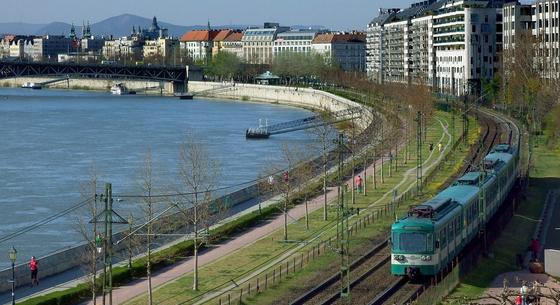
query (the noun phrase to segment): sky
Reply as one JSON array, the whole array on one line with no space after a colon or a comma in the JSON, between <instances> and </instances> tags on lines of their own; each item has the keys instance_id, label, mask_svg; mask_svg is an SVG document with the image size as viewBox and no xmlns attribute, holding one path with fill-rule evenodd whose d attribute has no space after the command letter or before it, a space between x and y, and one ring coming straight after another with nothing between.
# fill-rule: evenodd
<instances>
[{"instance_id":1,"label":"sky","mask_svg":"<svg viewBox=\"0 0 560 305\"><path fill-rule=\"evenodd\" d=\"M368 22L377 15L378 7L407 7L412 0L237 0L208 0L204 1L184 0L19 0L15 1L1 0L2 12L11 12L0 15L0 22L19 22L43 24L57 21L80 24L84 20L88 20L94 23L110 17L126 13L147 17L157 16L159 20L179 25L187 25L206 24L209 19L214 25L243 24L260 24L266 21L279 22L284 25L322 25L332 29L340 30L365 29Z\"/></svg>"}]
</instances>

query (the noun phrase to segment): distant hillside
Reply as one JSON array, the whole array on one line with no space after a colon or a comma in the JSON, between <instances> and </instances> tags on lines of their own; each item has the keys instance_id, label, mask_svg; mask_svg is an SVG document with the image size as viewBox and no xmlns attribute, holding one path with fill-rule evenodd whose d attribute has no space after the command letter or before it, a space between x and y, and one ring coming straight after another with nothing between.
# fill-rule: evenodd
<instances>
[{"instance_id":1,"label":"distant hillside","mask_svg":"<svg viewBox=\"0 0 560 305\"><path fill-rule=\"evenodd\" d=\"M33 34L40 29L46 26L44 25L46 24L33 24L18 22L14 22L16 23L0 23L0 34L12 34L31 35Z\"/></svg>"},{"instance_id":2,"label":"distant hillside","mask_svg":"<svg viewBox=\"0 0 560 305\"><path fill-rule=\"evenodd\" d=\"M115 37L120 37L129 35L134 27L148 28L152 24L152 19L130 14L123 14L118 16L112 17L90 25L93 34L99 36L107 36L112 35ZM43 35L47 34L56 35L68 35L72 25L64 22L53 22L48 24L7 23L0 23L0 33L11 33L29 35ZM167 28L170 35L178 37L188 31L195 29L205 29L208 25L197 25L185 26L177 25L158 20L159 27ZM211 25L214 29L227 28L244 29L248 27L252 27L255 25ZM292 28L303 29L310 28L321 29L325 27L316 25L306 26L308 25L296 25ZM77 36L81 36L82 24L75 24Z\"/></svg>"}]
</instances>

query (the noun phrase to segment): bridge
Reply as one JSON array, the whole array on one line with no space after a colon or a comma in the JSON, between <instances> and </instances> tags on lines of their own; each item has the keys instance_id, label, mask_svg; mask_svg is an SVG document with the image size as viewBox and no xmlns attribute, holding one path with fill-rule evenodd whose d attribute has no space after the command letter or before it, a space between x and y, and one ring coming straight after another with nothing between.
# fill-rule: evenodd
<instances>
[{"instance_id":1,"label":"bridge","mask_svg":"<svg viewBox=\"0 0 560 305\"><path fill-rule=\"evenodd\" d=\"M194 80L202 80L202 71L199 67L185 66L130 65L74 63L22 62L18 61L0 61L0 79L22 77L45 76L67 76L73 78L110 79L122 79L139 80L162 81L172 82L179 88L185 88L189 79Z\"/></svg>"},{"instance_id":2,"label":"bridge","mask_svg":"<svg viewBox=\"0 0 560 305\"><path fill-rule=\"evenodd\" d=\"M269 138L270 135L279 134L318 127L352 119L361 116L362 108L358 107L354 107L331 113L330 113L326 120L323 115L317 115L305 118L287 122L275 124L269 126L268 124L262 125L262 120L260 123L258 128L250 128L246 130L246 138Z\"/></svg>"}]
</instances>

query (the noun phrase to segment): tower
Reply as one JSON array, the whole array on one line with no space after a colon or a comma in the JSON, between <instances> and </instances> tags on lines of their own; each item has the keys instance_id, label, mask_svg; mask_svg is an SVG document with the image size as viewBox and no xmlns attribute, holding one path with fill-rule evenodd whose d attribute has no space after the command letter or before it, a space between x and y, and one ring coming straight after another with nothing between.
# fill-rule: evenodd
<instances>
[{"instance_id":1,"label":"tower","mask_svg":"<svg viewBox=\"0 0 560 305\"><path fill-rule=\"evenodd\" d=\"M75 40L76 38L76 33L74 24L72 23L69 36L70 39Z\"/></svg>"}]
</instances>

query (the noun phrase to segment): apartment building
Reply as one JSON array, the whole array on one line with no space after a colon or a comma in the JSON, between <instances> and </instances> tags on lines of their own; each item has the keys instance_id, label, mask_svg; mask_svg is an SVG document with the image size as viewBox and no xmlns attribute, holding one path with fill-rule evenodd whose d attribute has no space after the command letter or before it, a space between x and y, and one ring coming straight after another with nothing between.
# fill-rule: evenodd
<instances>
[{"instance_id":1,"label":"apartment building","mask_svg":"<svg viewBox=\"0 0 560 305\"><path fill-rule=\"evenodd\" d=\"M370 77L380 82L421 83L428 84L436 90L447 93L457 95L480 90L482 80L493 78L499 64L498 55L501 50L502 26L501 1L455 0L429 0L412 4L409 8L381 10L379 16L368 25L367 44L367 72Z\"/></svg>"},{"instance_id":2,"label":"apartment building","mask_svg":"<svg viewBox=\"0 0 560 305\"><path fill-rule=\"evenodd\" d=\"M179 47L179 40L172 38L159 38L155 40L149 40L145 41L143 48L143 57L146 61L146 59L160 60L162 64L172 64L176 63L180 60Z\"/></svg>"},{"instance_id":3,"label":"apartment building","mask_svg":"<svg viewBox=\"0 0 560 305\"><path fill-rule=\"evenodd\" d=\"M279 33L289 31L289 27L282 27L277 23L265 23L262 28L252 28L245 30L242 40L244 61L251 64L272 64L273 56L274 43Z\"/></svg>"},{"instance_id":4,"label":"apartment building","mask_svg":"<svg viewBox=\"0 0 560 305\"><path fill-rule=\"evenodd\" d=\"M243 38L243 33L239 31L240 32L234 32L227 36L222 43L222 47L221 51L230 53L236 55L239 59L243 59L244 57L242 38Z\"/></svg>"},{"instance_id":5,"label":"apartment building","mask_svg":"<svg viewBox=\"0 0 560 305\"><path fill-rule=\"evenodd\" d=\"M326 33L317 35L312 42L312 49L316 54L320 54L325 57L326 60L333 64L337 65L342 69L348 71L354 71L365 72L366 66L366 34L357 32L343 33Z\"/></svg>"},{"instance_id":6,"label":"apartment building","mask_svg":"<svg viewBox=\"0 0 560 305\"><path fill-rule=\"evenodd\" d=\"M515 63L514 52L515 48L518 47L522 40L533 45L526 46L523 48L531 48L535 67L541 74L542 78L556 79L560 78L560 24L559 20L560 12L560 0L539 0L531 4L522 4L519 2L512 2L505 4L503 9L504 27L503 35L504 45L504 62L511 65L506 65L504 73L508 73L508 67Z\"/></svg>"},{"instance_id":7,"label":"apartment building","mask_svg":"<svg viewBox=\"0 0 560 305\"><path fill-rule=\"evenodd\" d=\"M276 40L274 41L273 52L274 55L284 52L301 53L310 53L312 49L312 42L318 33L318 30L293 30L277 34Z\"/></svg>"}]
</instances>

